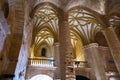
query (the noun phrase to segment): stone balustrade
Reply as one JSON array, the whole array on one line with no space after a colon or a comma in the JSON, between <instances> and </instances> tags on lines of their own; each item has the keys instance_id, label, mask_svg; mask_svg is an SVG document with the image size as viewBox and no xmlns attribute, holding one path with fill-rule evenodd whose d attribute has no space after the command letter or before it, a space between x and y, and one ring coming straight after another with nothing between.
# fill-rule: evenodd
<instances>
[{"instance_id":1,"label":"stone balustrade","mask_svg":"<svg viewBox=\"0 0 120 80\"><path fill-rule=\"evenodd\" d=\"M50 58L29 58L29 64L30 66L34 66L39 67L39 66L44 67L53 67L54 65L54 60Z\"/></svg>"},{"instance_id":2,"label":"stone balustrade","mask_svg":"<svg viewBox=\"0 0 120 80\"><path fill-rule=\"evenodd\" d=\"M53 59L49 58L29 58L29 65L31 66L35 66L48 67L54 67L54 63L55 61ZM74 61L74 67L77 68L81 68L88 67L87 64L88 66L87 61Z\"/></svg>"}]
</instances>

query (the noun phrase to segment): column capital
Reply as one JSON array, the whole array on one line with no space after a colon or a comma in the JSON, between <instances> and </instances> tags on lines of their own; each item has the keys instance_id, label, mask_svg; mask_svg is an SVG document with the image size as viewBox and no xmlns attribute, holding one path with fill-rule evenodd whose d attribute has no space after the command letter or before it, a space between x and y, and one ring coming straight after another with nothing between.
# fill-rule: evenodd
<instances>
[{"instance_id":1,"label":"column capital","mask_svg":"<svg viewBox=\"0 0 120 80\"><path fill-rule=\"evenodd\" d=\"M84 45L84 49L90 49L88 48L98 47L99 46L98 43L93 43L89 44L85 46Z\"/></svg>"}]
</instances>

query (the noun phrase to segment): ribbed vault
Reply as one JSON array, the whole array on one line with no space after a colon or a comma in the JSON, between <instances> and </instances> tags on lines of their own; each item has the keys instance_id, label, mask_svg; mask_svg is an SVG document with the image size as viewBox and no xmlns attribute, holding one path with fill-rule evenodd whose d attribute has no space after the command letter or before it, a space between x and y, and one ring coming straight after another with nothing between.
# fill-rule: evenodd
<instances>
[{"instance_id":1,"label":"ribbed vault","mask_svg":"<svg viewBox=\"0 0 120 80\"><path fill-rule=\"evenodd\" d=\"M77 6L79 7L72 8L68 11L69 17L69 23L71 38L72 47L74 55L74 56L77 60L79 55L79 59L80 58L82 54L83 56L82 46L85 45L95 42L99 42L99 39L95 39L97 33L102 31L103 27L105 27L107 26L104 26L104 22L101 21L102 15L101 15L93 10L93 13L91 9L83 7ZM58 40L59 35L58 20L59 20L57 16L58 12L52 7L47 3L46 2L43 6L39 6L35 12L34 17L34 24L33 35L33 39L34 51L37 52L37 51L43 44L44 43L52 47L55 41L56 42L60 42ZM116 16L114 16L109 19L111 25L118 23L116 24L119 24L119 18ZM103 10L105 3L108 3L105 1L101 1L103 2L99 3L102 7ZM109 14L109 16L113 13L108 11L109 12L104 14ZM67 2L67 1L64 1L62 5ZM72 2L73 1L68 1L70 2ZM66 6L67 7L70 3Z\"/></svg>"},{"instance_id":2,"label":"ribbed vault","mask_svg":"<svg viewBox=\"0 0 120 80\"><path fill-rule=\"evenodd\" d=\"M94 38L97 32L99 32L101 30L101 26L99 22L96 18L96 16L95 18L93 13L92 15L92 13L87 11L83 9L77 8L78 9L71 10L69 13L69 22L71 30L73 31L77 34L78 34L80 38L81 38L84 45L94 42L95 42L95 39Z\"/></svg>"},{"instance_id":3,"label":"ribbed vault","mask_svg":"<svg viewBox=\"0 0 120 80\"><path fill-rule=\"evenodd\" d=\"M39 50L40 46L44 45L41 43L44 43L50 46L51 48L53 45L54 41L58 41L58 17L56 15L56 11L51 7L47 5L43 6L42 6L37 9L35 14L34 15L34 24L33 35L33 39L34 53L38 51L36 50Z\"/></svg>"}]
</instances>

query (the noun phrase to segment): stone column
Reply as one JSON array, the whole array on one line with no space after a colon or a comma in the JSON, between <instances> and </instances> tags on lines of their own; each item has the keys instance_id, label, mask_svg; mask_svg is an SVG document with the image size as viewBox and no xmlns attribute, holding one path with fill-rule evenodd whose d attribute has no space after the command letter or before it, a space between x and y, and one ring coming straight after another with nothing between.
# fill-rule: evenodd
<instances>
[{"instance_id":1,"label":"stone column","mask_svg":"<svg viewBox=\"0 0 120 80\"><path fill-rule=\"evenodd\" d=\"M90 44L84 47L85 53L87 55L84 55L88 58L88 62L91 68L91 70L94 70L92 72L95 74L96 78L96 80L107 80L105 73L104 66L101 59L98 49L98 44L94 43ZM91 79L93 80L94 79L95 80L95 78Z\"/></svg>"},{"instance_id":2,"label":"stone column","mask_svg":"<svg viewBox=\"0 0 120 80\"><path fill-rule=\"evenodd\" d=\"M61 10L59 13L59 35L60 49L60 68L61 76L61 80L75 80L75 71L73 65L73 58L71 41L69 40L71 40L70 37L70 31L68 21L68 14L65 12Z\"/></svg>"},{"instance_id":3,"label":"stone column","mask_svg":"<svg viewBox=\"0 0 120 80\"><path fill-rule=\"evenodd\" d=\"M54 57L56 70L55 71L55 75L54 76L55 80L58 79L60 79L60 59L59 46L60 45L59 42L55 42L54 45Z\"/></svg>"},{"instance_id":4,"label":"stone column","mask_svg":"<svg viewBox=\"0 0 120 80\"><path fill-rule=\"evenodd\" d=\"M118 71L120 75L120 43L118 38L113 28L114 27L109 27L105 29L104 28L103 33L107 41L109 47L112 55L115 62L115 64L118 70Z\"/></svg>"}]
</instances>

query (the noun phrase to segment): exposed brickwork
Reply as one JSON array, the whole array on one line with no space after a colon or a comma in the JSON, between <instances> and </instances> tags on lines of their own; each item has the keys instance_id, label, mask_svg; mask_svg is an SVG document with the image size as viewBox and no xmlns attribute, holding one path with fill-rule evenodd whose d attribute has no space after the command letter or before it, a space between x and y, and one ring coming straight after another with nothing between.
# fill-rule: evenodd
<instances>
[{"instance_id":1,"label":"exposed brickwork","mask_svg":"<svg viewBox=\"0 0 120 80\"><path fill-rule=\"evenodd\" d=\"M59 36L60 46L60 62L61 66L60 64L61 74L61 79L64 80L75 80L75 73L73 65L73 57L71 45L70 38L70 34L68 22L68 14L63 11L64 12L60 12L59 20L60 18L59 23L59 32L60 36L59 34L60 38Z\"/></svg>"}]
</instances>

